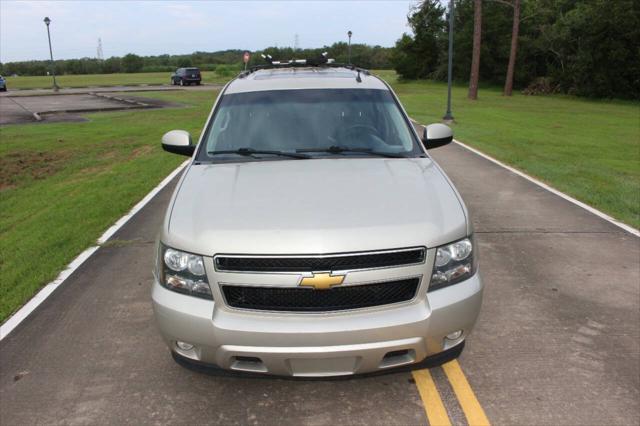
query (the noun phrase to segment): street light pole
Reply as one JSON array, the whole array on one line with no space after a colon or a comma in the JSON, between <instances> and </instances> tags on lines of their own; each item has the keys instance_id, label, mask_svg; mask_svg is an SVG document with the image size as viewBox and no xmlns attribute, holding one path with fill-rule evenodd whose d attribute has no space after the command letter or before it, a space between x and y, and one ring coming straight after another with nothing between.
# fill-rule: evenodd
<instances>
[{"instance_id":1,"label":"street light pole","mask_svg":"<svg viewBox=\"0 0 640 426\"><path fill-rule=\"evenodd\" d=\"M449 35L448 58L448 91L447 110L443 120L450 122L454 120L451 109L452 76L453 56L453 44L454 22L454 0L450 0L449 9Z\"/></svg>"},{"instance_id":2,"label":"street light pole","mask_svg":"<svg viewBox=\"0 0 640 426\"><path fill-rule=\"evenodd\" d=\"M52 53L52 49L50 33L49 27L51 20L47 17L44 18L44 22L46 25L47 29L48 39L50 54L51 65L51 69L53 80L53 90L58 92L59 88L56 81L55 70L54 62Z\"/></svg>"},{"instance_id":3,"label":"street light pole","mask_svg":"<svg viewBox=\"0 0 640 426\"><path fill-rule=\"evenodd\" d=\"M348 36L348 64L351 64L351 38L353 33L349 30L347 34Z\"/></svg>"}]
</instances>

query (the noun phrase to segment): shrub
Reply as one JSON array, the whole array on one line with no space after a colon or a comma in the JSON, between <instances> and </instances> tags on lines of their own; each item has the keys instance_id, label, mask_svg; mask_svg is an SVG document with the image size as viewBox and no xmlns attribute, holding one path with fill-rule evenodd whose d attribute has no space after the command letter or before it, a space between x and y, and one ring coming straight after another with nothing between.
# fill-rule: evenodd
<instances>
[{"instance_id":1,"label":"shrub","mask_svg":"<svg viewBox=\"0 0 640 426\"><path fill-rule=\"evenodd\" d=\"M141 70L141 72L146 72L150 73L153 72L171 72L175 71L175 68L169 65L151 65L149 66L144 66Z\"/></svg>"},{"instance_id":2,"label":"shrub","mask_svg":"<svg viewBox=\"0 0 640 426\"><path fill-rule=\"evenodd\" d=\"M121 61L122 70L127 73L131 73L140 72L144 64L143 58L137 55L131 53L124 56Z\"/></svg>"},{"instance_id":3,"label":"shrub","mask_svg":"<svg viewBox=\"0 0 640 426\"><path fill-rule=\"evenodd\" d=\"M215 70L215 71L218 76L225 77L230 77L236 74L240 71L240 69L238 65L228 65L224 64L222 65L218 65Z\"/></svg>"},{"instance_id":4,"label":"shrub","mask_svg":"<svg viewBox=\"0 0 640 426\"><path fill-rule=\"evenodd\" d=\"M556 93L560 92L560 88L558 84L554 82L551 78L547 77L538 77L531 82L525 89L521 92L526 95L543 95Z\"/></svg>"}]
</instances>

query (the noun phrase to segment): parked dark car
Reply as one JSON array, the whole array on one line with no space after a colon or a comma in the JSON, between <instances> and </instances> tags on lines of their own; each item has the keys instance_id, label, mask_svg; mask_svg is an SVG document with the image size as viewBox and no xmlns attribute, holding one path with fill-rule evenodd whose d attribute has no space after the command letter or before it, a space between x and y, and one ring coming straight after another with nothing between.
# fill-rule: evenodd
<instances>
[{"instance_id":1,"label":"parked dark car","mask_svg":"<svg viewBox=\"0 0 640 426\"><path fill-rule=\"evenodd\" d=\"M194 67L189 68L178 68L175 73L171 77L171 83L174 85L181 85L181 86L194 84L199 85L201 84L201 73L199 69Z\"/></svg>"},{"instance_id":2,"label":"parked dark car","mask_svg":"<svg viewBox=\"0 0 640 426\"><path fill-rule=\"evenodd\" d=\"M7 88L6 81L0 74L0 91L7 91Z\"/></svg>"}]
</instances>

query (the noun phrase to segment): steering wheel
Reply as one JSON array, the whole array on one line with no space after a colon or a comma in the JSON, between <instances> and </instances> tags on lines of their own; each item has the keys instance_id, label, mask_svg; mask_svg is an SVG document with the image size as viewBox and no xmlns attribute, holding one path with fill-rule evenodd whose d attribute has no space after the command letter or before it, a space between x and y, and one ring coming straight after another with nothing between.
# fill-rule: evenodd
<instances>
[{"instance_id":1,"label":"steering wheel","mask_svg":"<svg viewBox=\"0 0 640 426\"><path fill-rule=\"evenodd\" d=\"M353 136L363 136L367 135L374 136L380 140L379 131L374 126L366 124L355 124L350 126L341 128L336 132L336 139L339 141L349 140L353 138Z\"/></svg>"}]
</instances>

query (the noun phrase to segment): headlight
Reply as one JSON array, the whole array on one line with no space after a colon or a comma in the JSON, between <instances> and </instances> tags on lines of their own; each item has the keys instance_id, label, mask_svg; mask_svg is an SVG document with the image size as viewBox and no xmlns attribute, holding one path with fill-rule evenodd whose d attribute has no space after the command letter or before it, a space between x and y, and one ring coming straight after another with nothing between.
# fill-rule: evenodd
<instances>
[{"instance_id":1,"label":"headlight","mask_svg":"<svg viewBox=\"0 0 640 426\"><path fill-rule=\"evenodd\" d=\"M204 265L204 260L202 256L187 253L171 248L160 245L159 254L159 282L166 288L170 290L189 295L206 299L213 300L212 293L207 278Z\"/></svg>"},{"instance_id":2,"label":"headlight","mask_svg":"<svg viewBox=\"0 0 640 426\"><path fill-rule=\"evenodd\" d=\"M474 245L473 238L469 237L441 247L437 248L436 254L429 290L430 291L460 282L471 277L476 272L476 264L474 260Z\"/></svg>"}]
</instances>

